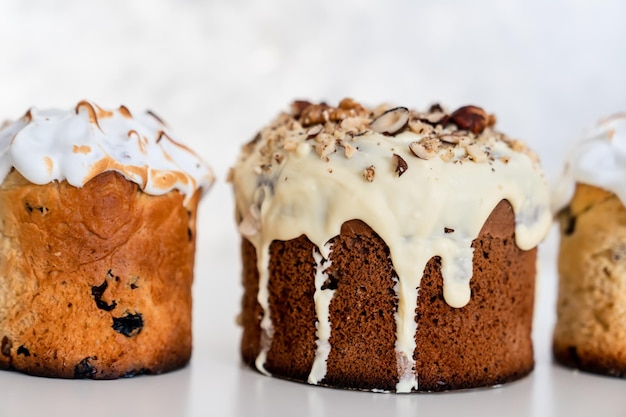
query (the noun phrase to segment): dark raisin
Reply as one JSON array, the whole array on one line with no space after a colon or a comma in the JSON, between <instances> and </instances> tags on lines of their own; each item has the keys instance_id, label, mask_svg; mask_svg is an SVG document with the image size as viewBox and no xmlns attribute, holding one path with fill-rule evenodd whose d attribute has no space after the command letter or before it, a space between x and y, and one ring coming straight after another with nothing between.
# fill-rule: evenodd
<instances>
[{"instance_id":1,"label":"dark raisin","mask_svg":"<svg viewBox=\"0 0 626 417\"><path fill-rule=\"evenodd\" d=\"M18 347L17 351L17 355L25 355L23 356L28 357L30 356L30 352L27 348L22 345Z\"/></svg>"},{"instance_id":2,"label":"dark raisin","mask_svg":"<svg viewBox=\"0 0 626 417\"><path fill-rule=\"evenodd\" d=\"M95 302L97 307L102 310L107 311L111 311L116 308L117 303L114 301L110 304L103 300L102 301L102 297L108 286L106 278L103 283L99 286L92 286L91 291Z\"/></svg>"},{"instance_id":3,"label":"dark raisin","mask_svg":"<svg viewBox=\"0 0 626 417\"><path fill-rule=\"evenodd\" d=\"M449 233L453 233L455 230L451 228L445 227L444 228L444 233L449 234Z\"/></svg>"},{"instance_id":4,"label":"dark raisin","mask_svg":"<svg viewBox=\"0 0 626 417\"><path fill-rule=\"evenodd\" d=\"M134 314L127 313L123 316L118 318L113 318L113 323L112 327L115 331L124 335L128 337L133 337L140 333L144 325L142 316L140 313Z\"/></svg>"},{"instance_id":5,"label":"dark raisin","mask_svg":"<svg viewBox=\"0 0 626 417\"><path fill-rule=\"evenodd\" d=\"M90 362L92 360L97 360L97 356L90 356L92 357L87 357L80 361L74 368L74 378L89 378L93 376L96 372L96 370Z\"/></svg>"},{"instance_id":6,"label":"dark raisin","mask_svg":"<svg viewBox=\"0 0 626 417\"><path fill-rule=\"evenodd\" d=\"M10 352L12 345L12 343L10 339L6 336L4 336L0 344L0 352L5 356L10 356Z\"/></svg>"},{"instance_id":7,"label":"dark raisin","mask_svg":"<svg viewBox=\"0 0 626 417\"><path fill-rule=\"evenodd\" d=\"M26 202L25 205L25 206L29 213L31 213L35 210L39 211L42 214L46 213L50 210L46 207L40 206L35 207L30 204L31 203Z\"/></svg>"}]
</instances>

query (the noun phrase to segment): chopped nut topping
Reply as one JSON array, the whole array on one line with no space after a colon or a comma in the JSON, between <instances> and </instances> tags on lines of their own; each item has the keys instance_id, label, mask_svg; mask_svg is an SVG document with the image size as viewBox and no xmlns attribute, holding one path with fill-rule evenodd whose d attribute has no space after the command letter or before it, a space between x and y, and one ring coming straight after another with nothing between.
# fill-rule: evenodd
<instances>
[{"instance_id":1,"label":"chopped nut topping","mask_svg":"<svg viewBox=\"0 0 626 417\"><path fill-rule=\"evenodd\" d=\"M444 134L439 137L440 140L451 144L458 144L462 138L462 136L460 135L448 134Z\"/></svg>"},{"instance_id":2,"label":"chopped nut topping","mask_svg":"<svg viewBox=\"0 0 626 417\"><path fill-rule=\"evenodd\" d=\"M451 228L445 227L444 228L444 233L449 234L449 233L453 233L455 230Z\"/></svg>"},{"instance_id":3,"label":"chopped nut topping","mask_svg":"<svg viewBox=\"0 0 626 417\"><path fill-rule=\"evenodd\" d=\"M324 159L326 158L331 154L336 151L336 145L334 141L327 141L323 143L316 143L315 146L316 153L317 153L319 157Z\"/></svg>"},{"instance_id":4,"label":"chopped nut topping","mask_svg":"<svg viewBox=\"0 0 626 417\"><path fill-rule=\"evenodd\" d=\"M368 121L362 117L355 116L357 117L349 117L341 121L340 125L341 129L343 129L347 131L351 131L358 132L359 128L363 126L367 125Z\"/></svg>"},{"instance_id":5,"label":"chopped nut topping","mask_svg":"<svg viewBox=\"0 0 626 417\"><path fill-rule=\"evenodd\" d=\"M344 98L339 104L339 109L348 110L355 110L359 113L365 111L364 107L362 105L350 98Z\"/></svg>"},{"instance_id":6,"label":"chopped nut topping","mask_svg":"<svg viewBox=\"0 0 626 417\"><path fill-rule=\"evenodd\" d=\"M275 153L273 157L277 164L280 164L284 158L282 154L278 153Z\"/></svg>"},{"instance_id":7,"label":"chopped nut topping","mask_svg":"<svg viewBox=\"0 0 626 417\"><path fill-rule=\"evenodd\" d=\"M312 105L310 102L302 100L297 100L292 103L291 107L291 111L292 115L296 118L298 118L301 116L305 109Z\"/></svg>"},{"instance_id":8,"label":"chopped nut topping","mask_svg":"<svg viewBox=\"0 0 626 417\"><path fill-rule=\"evenodd\" d=\"M343 146L345 150L345 154L346 158L350 159L357 151L357 149L348 143L343 141L342 141L341 145Z\"/></svg>"},{"instance_id":9,"label":"chopped nut topping","mask_svg":"<svg viewBox=\"0 0 626 417\"><path fill-rule=\"evenodd\" d=\"M431 130L433 126L430 126L421 120L417 119L411 119L408 123L409 129L413 132L419 134L423 134Z\"/></svg>"},{"instance_id":10,"label":"chopped nut topping","mask_svg":"<svg viewBox=\"0 0 626 417\"><path fill-rule=\"evenodd\" d=\"M307 140L316 137L323 129L323 125L319 124L312 127L306 132L307 136Z\"/></svg>"},{"instance_id":11,"label":"chopped nut topping","mask_svg":"<svg viewBox=\"0 0 626 417\"><path fill-rule=\"evenodd\" d=\"M408 165L404 159L399 155L394 153L393 157L396 163L396 167L395 171L398 175L398 177L402 176L407 170L408 169Z\"/></svg>"},{"instance_id":12,"label":"chopped nut topping","mask_svg":"<svg viewBox=\"0 0 626 417\"><path fill-rule=\"evenodd\" d=\"M438 103L435 103L431 105L429 109L429 113L446 113L443 107Z\"/></svg>"},{"instance_id":13,"label":"chopped nut topping","mask_svg":"<svg viewBox=\"0 0 626 417\"><path fill-rule=\"evenodd\" d=\"M299 118L301 123L305 127L320 123L341 121L347 118L367 114L367 110L362 106L351 99L347 98L340 102L339 107L333 108L324 103L318 104L311 104L301 110L298 116L293 116Z\"/></svg>"},{"instance_id":14,"label":"chopped nut topping","mask_svg":"<svg viewBox=\"0 0 626 417\"><path fill-rule=\"evenodd\" d=\"M453 148L449 148L445 150L445 152L440 155L440 157L443 161L448 162L452 161L454 158L454 153L452 149Z\"/></svg>"},{"instance_id":15,"label":"chopped nut topping","mask_svg":"<svg viewBox=\"0 0 626 417\"><path fill-rule=\"evenodd\" d=\"M471 106L464 106L458 109L451 114L449 120L452 123L456 124L459 129L467 130L475 134L481 133L485 128L494 124L495 122L495 117L488 115L481 107Z\"/></svg>"},{"instance_id":16,"label":"chopped nut topping","mask_svg":"<svg viewBox=\"0 0 626 417\"><path fill-rule=\"evenodd\" d=\"M413 135L415 139L407 141L409 149L417 158L428 160L439 156L443 161L455 163L487 163L494 160L492 149L498 143L503 143L514 151L525 153L536 161L536 156L529 151L522 142L512 140L491 128L496 119L477 106L464 106L450 114L441 106L437 104L422 112L401 107L382 105L372 109L365 108L354 100L346 98L335 107L322 103L317 104L306 101L294 101L290 113L282 113L243 148L243 159L254 153L259 157L257 172L267 174L283 163L291 151L299 157L306 157L310 154L317 155L322 161L330 161L331 154L336 153L347 159L353 158L361 148L359 141L363 140L364 147L372 134L394 135L407 131L407 138ZM392 149L394 170L400 177L407 169L409 164ZM370 166L363 171L364 179L373 181L375 174L374 166Z\"/></svg>"},{"instance_id":17,"label":"chopped nut topping","mask_svg":"<svg viewBox=\"0 0 626 417\"><path fill-rule=\"evenodd\" d=\"M426 115L419 119L422 121L424 121L430 124L436 125L437 124L445 124L448 120L449 116L442 112L434 112Z\"/></svg>"},{"instance_id":18,"label":"chopped nut topping","mask_svg":"<svg viewBox=\"0 0 626 417\"><path fill-rule=\"evenodd\" d=\"M414 155L422 159L431 159L436 155L440 148L440 141L435 138L426 138L418 142L412 142L409 146L409 148Z\"/></svg>"},{"instance_id":19,"label":"chopped nut topping","mask_svg":"<svg viewBox=\"0 0 626 417\"><path fill-rule=\"evenodd\" d=\"M387 111L371 122L370 127L372 130L379 133L393 135L405 127L409 119L409 110L405 107L397 107Z\"/></svg>"},{"instance_id":20,"label":"chopped nut topping","mask_svg":"<svg viewBox=\"0 0 626 417\"><path fill-rule=\"evenodd\" d=\"M284 143L283 148L288 151L292 151L297 149L299 143L294 140L285 140Z\"/></svg>"},{"instance_id":21,"label":"chopped nut topping","mask_svg":"<svg viewBox=\"0 0 626 417\"><path fill-rule=\"evenodd\" d=\"M369 182L373 182L373 181L375 177L375 167L372 165L371 165L364 170L362 174L365 179Z\"/></svg>"},{"instance_id":22,"label":"chopped nut topping","mask_svg":"<svg viewBox=\"0 0 626 417\"><path fill-rule=\"evenodd\" d=\"M328 112L329 106L323 103L319 104L312 104L307 107L303 109L299 117L301 124L306 127L325 122L329 120L329 116Z\"/></svg>"},{"instance_id":23,"label":"chopped nut topping","mask_svg":"<svg viewBox=\"0 0 626 417\"><path fill-rule=\"evenodd\" d=\"M488 162L489 158L488 154L478 145L476 144L472 144L465 147L467 154L471 157L473 161L479 163Z\"/></svg>"}]
</instances>

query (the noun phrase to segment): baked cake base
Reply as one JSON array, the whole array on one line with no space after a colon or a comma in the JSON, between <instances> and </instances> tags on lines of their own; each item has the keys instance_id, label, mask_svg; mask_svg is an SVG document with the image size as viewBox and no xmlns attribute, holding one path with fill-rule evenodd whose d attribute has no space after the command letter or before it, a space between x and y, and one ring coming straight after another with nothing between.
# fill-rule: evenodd
<instances>
[{"instance_id":1,"label":"baked cake base","mask_svg":"<svg viewBox=\"0 0 626 417\"><path fill-rule=\"evenodd\" d=\"M621 377L626 377L626 212L622 202L613 194L593 186L578 184L572 201L558 216L561 228L561 238L558 264L559 274L559 291L557 309L557 322L554 333L553 349L556 360L563 365L591 372Z\"/></svg>"},{"instance_id":2,"label":"baked cake base","mask_svg":"<svg viewBox=\"0 0 626 417\"><path fill-rule=\"evenodd\" d=\"M474 251L471 301L463 308L452 308L444 301L440 259L432 258L427 265L418 292L414 359L419 391L438 391L497 385L523 377L534 368L531 334L534 298L536 249L522 252L515 244L513 210L508 202L503 201L496 207L473 244ZM350 220L342 226L340 235L332 239L331 263L325 271L328 277L325 287L336 289L330 304L331 348L326 362L327 370L319 385L364 390L395 391L398 380L398 366L395 349L397 296L394 289L396 278L386 244L372 229L359 220ZM269 307L274 331L264 367L273 376L306 382L311 371L316 353L316 316L313 298L316 263L312 255L316 247L304 236L288 241L274 241L270 247ZM242 301L241 323L243 327L241 351L244 362L253 367L262 347L260 322L264 312L256 299L259 287L255 247L244 238L242 246L244 295Z\"/></svg>"},{"instance_id":3,"label":"baked cake base","mask_svg":"<svg viewBox=\"0 0 626 417\"><path fill-rule=\"evenodd\" d=\"M182 195L176 191L160 196L153 196L142 192L136 185L113 171L100 174L79 189L64 181L40 185L31 184L16 171L11 171L0 188L0 328L0 368L48 377L110 379L141 374L156 374L180 368L188 362L191 354L191 296L195 243L195 215L199 194L194 195L185 208Z\"/></svg>"}]
</instances>

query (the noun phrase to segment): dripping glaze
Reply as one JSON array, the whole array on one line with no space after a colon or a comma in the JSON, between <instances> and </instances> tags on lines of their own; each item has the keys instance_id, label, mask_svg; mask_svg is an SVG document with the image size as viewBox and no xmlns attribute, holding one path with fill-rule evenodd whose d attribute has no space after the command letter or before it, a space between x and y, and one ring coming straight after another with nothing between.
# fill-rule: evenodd
<instances>
[{"instance_id":1,"label":"dripping glaze","mask_svg":"<svg viewBox=\"0 0 626 417\"><path fill-rule=\"evenodd\" d=\"M396 347L399 369L397 393L418 389L414 366L417 295L424 268L432 257L441 256L445 300L451 307L460 308L469 302L473 251L471 245L494 208L502 200L508 200L515 212L515 233L517 246L525 251L535 247L546 234L551 222L547 188L536 157L520 142L509 139L491 128L495 120L474 106L466 106L472 111L480 111L478 129L468 113L450 123L450 117L438 108L425 113L386 107L369 110L346 98L336 109L324 105L294 106L291 113L283 113L243 149L242 155L231 172L240 233L256 247L259 278L258 301L263 310L261 351L256 360L257 369L265 373L264 362L271 344L272 326L268 302L269 247L273 240L290 240L304 234L318 249L313 255L317 265L316 296L319 274L323 273L322 260L328 260L331 249L327 243L340 233L342 223L354 219L362 220L386 242L397 277ZM323 367L320 362L327 355L326 320L328 297L316 297L314 301L318 316L316 361L309 377L309 383L320 383Z\"/></svg>"}]
</instances>

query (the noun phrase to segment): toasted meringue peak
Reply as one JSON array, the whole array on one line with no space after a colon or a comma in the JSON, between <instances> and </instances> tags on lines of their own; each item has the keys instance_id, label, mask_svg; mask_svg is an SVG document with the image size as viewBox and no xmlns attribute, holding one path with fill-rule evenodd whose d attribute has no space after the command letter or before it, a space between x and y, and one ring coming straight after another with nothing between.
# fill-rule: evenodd
<instances>
[{"instance_id":1,"label":"toasted meringue peak","mask_svg":"<svg viewBox=\"0 0 626 417\"><path fill-rule=\"evenodd\" d=\"M92 178L105 171L115 171L139 185L144 192L155 195L161 195L175 189L189 199L198 188L207 191L215 180L212 171L193 151L176 141L168 127L152 112L131 112L125 105L113 110L104 109L89 101L81 101L72 110L40 110L32 107L20 120L4 125L0 130L0 177L2 181L13 167L27 179L37 185L64 180L76 187L81 187Z\"/></svg>"}]
</instances>

